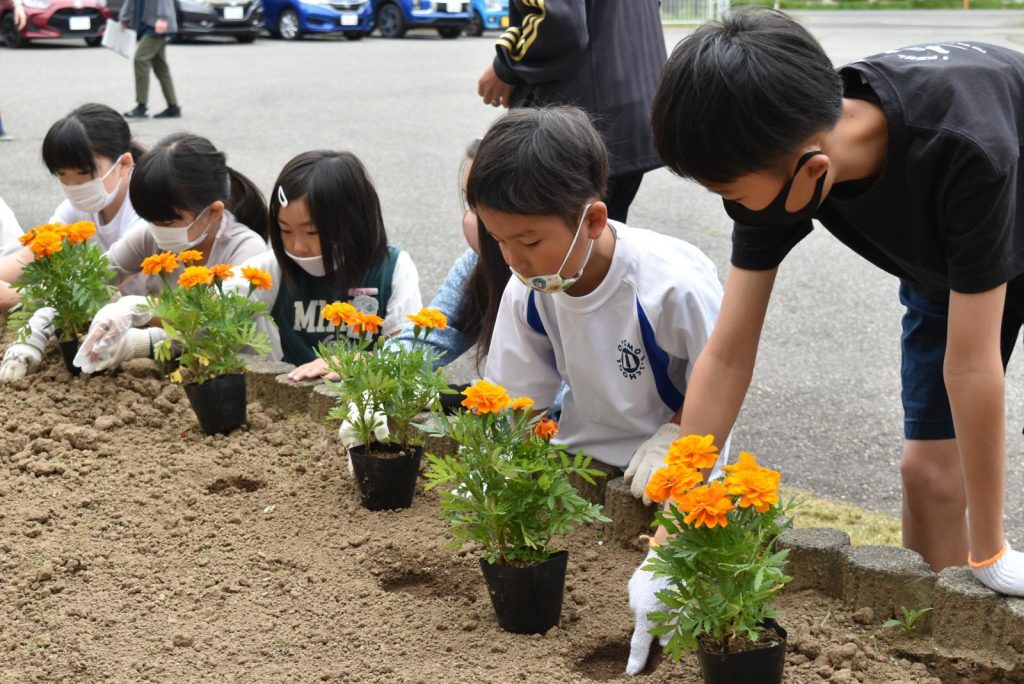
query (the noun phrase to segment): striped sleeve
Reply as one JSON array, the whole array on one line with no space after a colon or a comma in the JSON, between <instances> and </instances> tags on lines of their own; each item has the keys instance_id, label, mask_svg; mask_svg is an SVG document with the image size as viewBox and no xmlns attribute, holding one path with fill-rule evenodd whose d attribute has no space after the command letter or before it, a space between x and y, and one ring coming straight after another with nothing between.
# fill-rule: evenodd
<instances>
[{"instance_id":1,"label":"striped sleeve","mask_svg":"<svg viewBox=\"0 0 1024 684\"><path fill-rule=\"evenodd\" d=\"M510 4L510 26L497 41L494 68L500 79L511 84L556 81L573 73L589 45L587 0L513 0Z\"/></svg>"}]
</instances>

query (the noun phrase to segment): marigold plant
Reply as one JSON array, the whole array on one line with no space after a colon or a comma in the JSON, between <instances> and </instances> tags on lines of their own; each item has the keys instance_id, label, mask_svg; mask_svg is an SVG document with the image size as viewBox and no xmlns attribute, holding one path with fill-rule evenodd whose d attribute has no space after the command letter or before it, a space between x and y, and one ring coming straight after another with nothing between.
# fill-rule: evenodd
<instances>
[{"instance_id":1,"label":"marigold plant","mask_svg":"<svg viewBox=\"0 0 1024 684\"><path fill-rule=\"evenodd\" d=\"M758 465L754 455L742 452L737 463L724 467L725 477L705 484L700 469L712 467L719 457L711 436L692 435L673 442L666 457L666 465L654 474L645 491L652 500L668 506L656 515L656 525L663 525L670 535L645 568L669 580L669 587L657 594L666 609L649 615L658 626L651 631L657 635L670 634L668 649L677 660L683 652L692 652L701 638L713 639L728 653L731 640L740 635L756 642L766 620L776 617L772 605L775 596L791 578L783 574L788 550L776 551L776 543L782 531L790 525L778 494L780 473Z\"/></svg>"},{"instance_id":2,"label":"marigold plant","mask_svg":"<svg viewBox=\"0 0 1024 684\"><path fill-rule=\"evenodd\" d=\"M457 548L472 540L480 545L487 562L524 566L543 562L553 554L552 538L588 522L609 521L601 512L601 506L582 499L569 478L573 474L592 484L603 473L590 467L591 459L580 453L571 456L563 446L551 442L558 425L552 420L532 415L533 400L525 397L511 399L504 387L480 379L464 392L466 410L449 417L437 408L432 426L426 427L429 432L453 438L460 446L457 456L428 455L427 490L446 484L441 491L441 511L454 537L453 546Z\"/></svg>"},{"instance_id":3,"label":"marigold plant","mask_svg":"<svg viewBox=\"0 0 1024 684\"><path fill-rule=\"evenodd\" d=\"M416 326L413 342L407 345L393 344L377 336L385 321L377 315L359 311L349 302L333 302L322 309L322 317L336 327L334 341L320 344L318 355L340 379L326 382L328 388L339 399L329 418L337 420L356 418L353 426L363 442L371 449L377 441L375 435L381 415L386 416L390 424L389 443L397 443L406 449L421 442L419 431L414 429L412 421L449 388L441 370L433 367L440 353L425 342L435 325ZM418 315L426 323L434 310L424 309Z\"/></svg>"},{"instance_id":4,"label":"marigold plant","mask_svg":"<svg viewBox=\"0 0 1024 684\"><path fill-rule=\"evenodd\" d=\"M245 370L241 353L247 349L261 355L271 348L266 334L258 329L258 320L267 314L266 305L250 296L264 282L270 283L270 275L263 270L246 268L248 285L245 292L224 285L235 273L230 265L188 266L180 274L174 287L167 277L184 265L202 261L203 255L197 250L187 250L177 255L166 252L147 257L142 264L143 274L158 275L166 285L160 294L149 299L149 307L167 334L166 340L157 344L153 353L158 360L169 361L176 359L178 366L170 375L172 381L182 383L203 383L221 376L241 373Z\"/></svg>"},{"instance_id":5,"label":"marigold plant","mask_svg":"<svg viewBox=\"0 0 1024 684\"><path fill-rule=\"evenodd\" d=\"M95 233L95 225L90 222L79 222L74 224L48 224L34 228L18 239L35 254L35 259L26 265L13 285L20 295L20 306L9 316L12 327L21 327L20 335L28 335L28 329L24 327L33 312L42 307L53 307L56 311L54 324L62 341L75 340L85 333L95 313L115 295L116 291L110 284L115 276L99 246L89 240Z\"/></svg>"}]
</instances>

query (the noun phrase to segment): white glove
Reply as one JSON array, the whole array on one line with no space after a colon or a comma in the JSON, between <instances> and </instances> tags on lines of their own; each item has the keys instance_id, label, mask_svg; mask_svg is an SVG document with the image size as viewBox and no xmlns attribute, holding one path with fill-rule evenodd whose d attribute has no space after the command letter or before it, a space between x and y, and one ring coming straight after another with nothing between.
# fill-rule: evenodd
<instances>
[{"instance_id":1,"label":"white glove","mask_svg":"<svg viewBox=\"0 0 1024 684\"><path fill-rule=\"evenodd\" d=\"M50 338L54 333L53 322L56 316L56 310L51 307L42 307L33 313L26 325L28 333L25 341L12 344L6 351L0 364L0 381L5 382L21 379L27 374L36 370L40 365L43 353Z\"/></svg>"},{"instance_id":2,"label":"white glove","mask_svg":"<svg viewBox=\"0 0 1024 684\"><path fill-rule=\"evenodd\" d=\"M88 374L108 367L113 364L103 364L107 360L112 358L113 348L122 343L129 330L147 324L153 316L146 308L148 298L138 295L123 297L102 307L95 316L88 332L81 344L73 363Z\"/></svg>"},{"instance_id":3,"label":"white glove","mask_svg":"<svg viewBox=\"0 0 1024 684\"><path fill-rule=\"evenodd\" d=\"M89 359L85 359L81 367L84 373L93 373L119 366L126 361L131 359L148 357L157 343L166 339L166 333L162 328L151 327L147 328L132 328L113 346L105 349L104 355L94 362Z\"/></svg>"},{"instance_id":4,"label":"white glove","mask_svg":"<svg viewBox=\"0 0 1024 684\"><path fill-rule=\"evenodd\" d=\"M647 484L655 472L663 466L670 446L673 442L680 438L680 429L678 425L670 423L662 425L654 435L638 447L624 473L624 482L630 485L632 495L637 498L642 498L644 503L648 505L652 503L645 491Z\"/></svg>"},{"instance_id":5,"label":"white glove","mask_svg":"<svg viewBox=\"0 0 1024 684\"><path fill-rule=\"evenodd\" d=\"M343 449L347 452L351 447L363 445L363 441L355 429L359 414L359 408L350 401L348 409L348 418L342 422L339 431L339 439ZM371 414L375 424L374 431L374 438L378 441L382 441L388 438L390 433L387 423L387 415L379 412ZM371 413L368 409L365 415L369 421Z\"/></svg>"},{"instance_id":6,"label":"white glove","mask_svg":"<svg viewBox=\"0 0 1024 684\"><path fill-rule=\"evenodd\" d=\"M633 676L641 673L647 664L650 649L655 637L650 634L650 629L657 625L647 616L653 612L664 612L666 608L657 597L657 593L670 587L668 578L654 576L653 572L643 569L656 554L652 548L630 579L628 585L630 611L634 614L635 626L631 641L626 670L626 675ZM671 638L669 633L658 638L662 647L666 646Z\"/></svg>"}]
</instances>

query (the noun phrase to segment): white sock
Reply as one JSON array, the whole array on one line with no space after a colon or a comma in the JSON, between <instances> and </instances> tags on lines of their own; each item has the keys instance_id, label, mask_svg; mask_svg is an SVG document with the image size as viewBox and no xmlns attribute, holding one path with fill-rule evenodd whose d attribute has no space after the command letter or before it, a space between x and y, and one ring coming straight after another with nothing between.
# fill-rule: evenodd
<instances>
[{"instance_id":1,"label":"white sock","mask_svg":"<svg viewBox=\"0 0 1024 684\"><path fill-rule=\"evenodd\" d=\"M977 567L971 562L971 570L977 580L989 588L1002 594L1017 596L1024 596L1024 553L1012 550L1007 542L1004 553L994 562L983 567Z\"/></svg>"}]
</instances>

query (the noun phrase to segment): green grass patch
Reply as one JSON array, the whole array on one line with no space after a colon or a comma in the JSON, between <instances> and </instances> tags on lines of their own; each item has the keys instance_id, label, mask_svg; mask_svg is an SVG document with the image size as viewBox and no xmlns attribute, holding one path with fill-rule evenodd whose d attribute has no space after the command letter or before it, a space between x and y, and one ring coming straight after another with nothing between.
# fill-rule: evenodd
<instances>
[{"instance_id":1,"label":"green grass patch","mask_svg":"<svg viewBox=\"0 0 1024 684\"><path fill-rule=\"evenodd\" d=\"M786 501L792 498L801 504L792 511L794 526L798 528L819 527L830 527L840 529L850 534L852 545L880 545L901 546L901 524L898 516L869 512L853 504L836 502L817 497L807 491L795 489L784 489L782 493Z\"/></svg>"}]
</instances>

